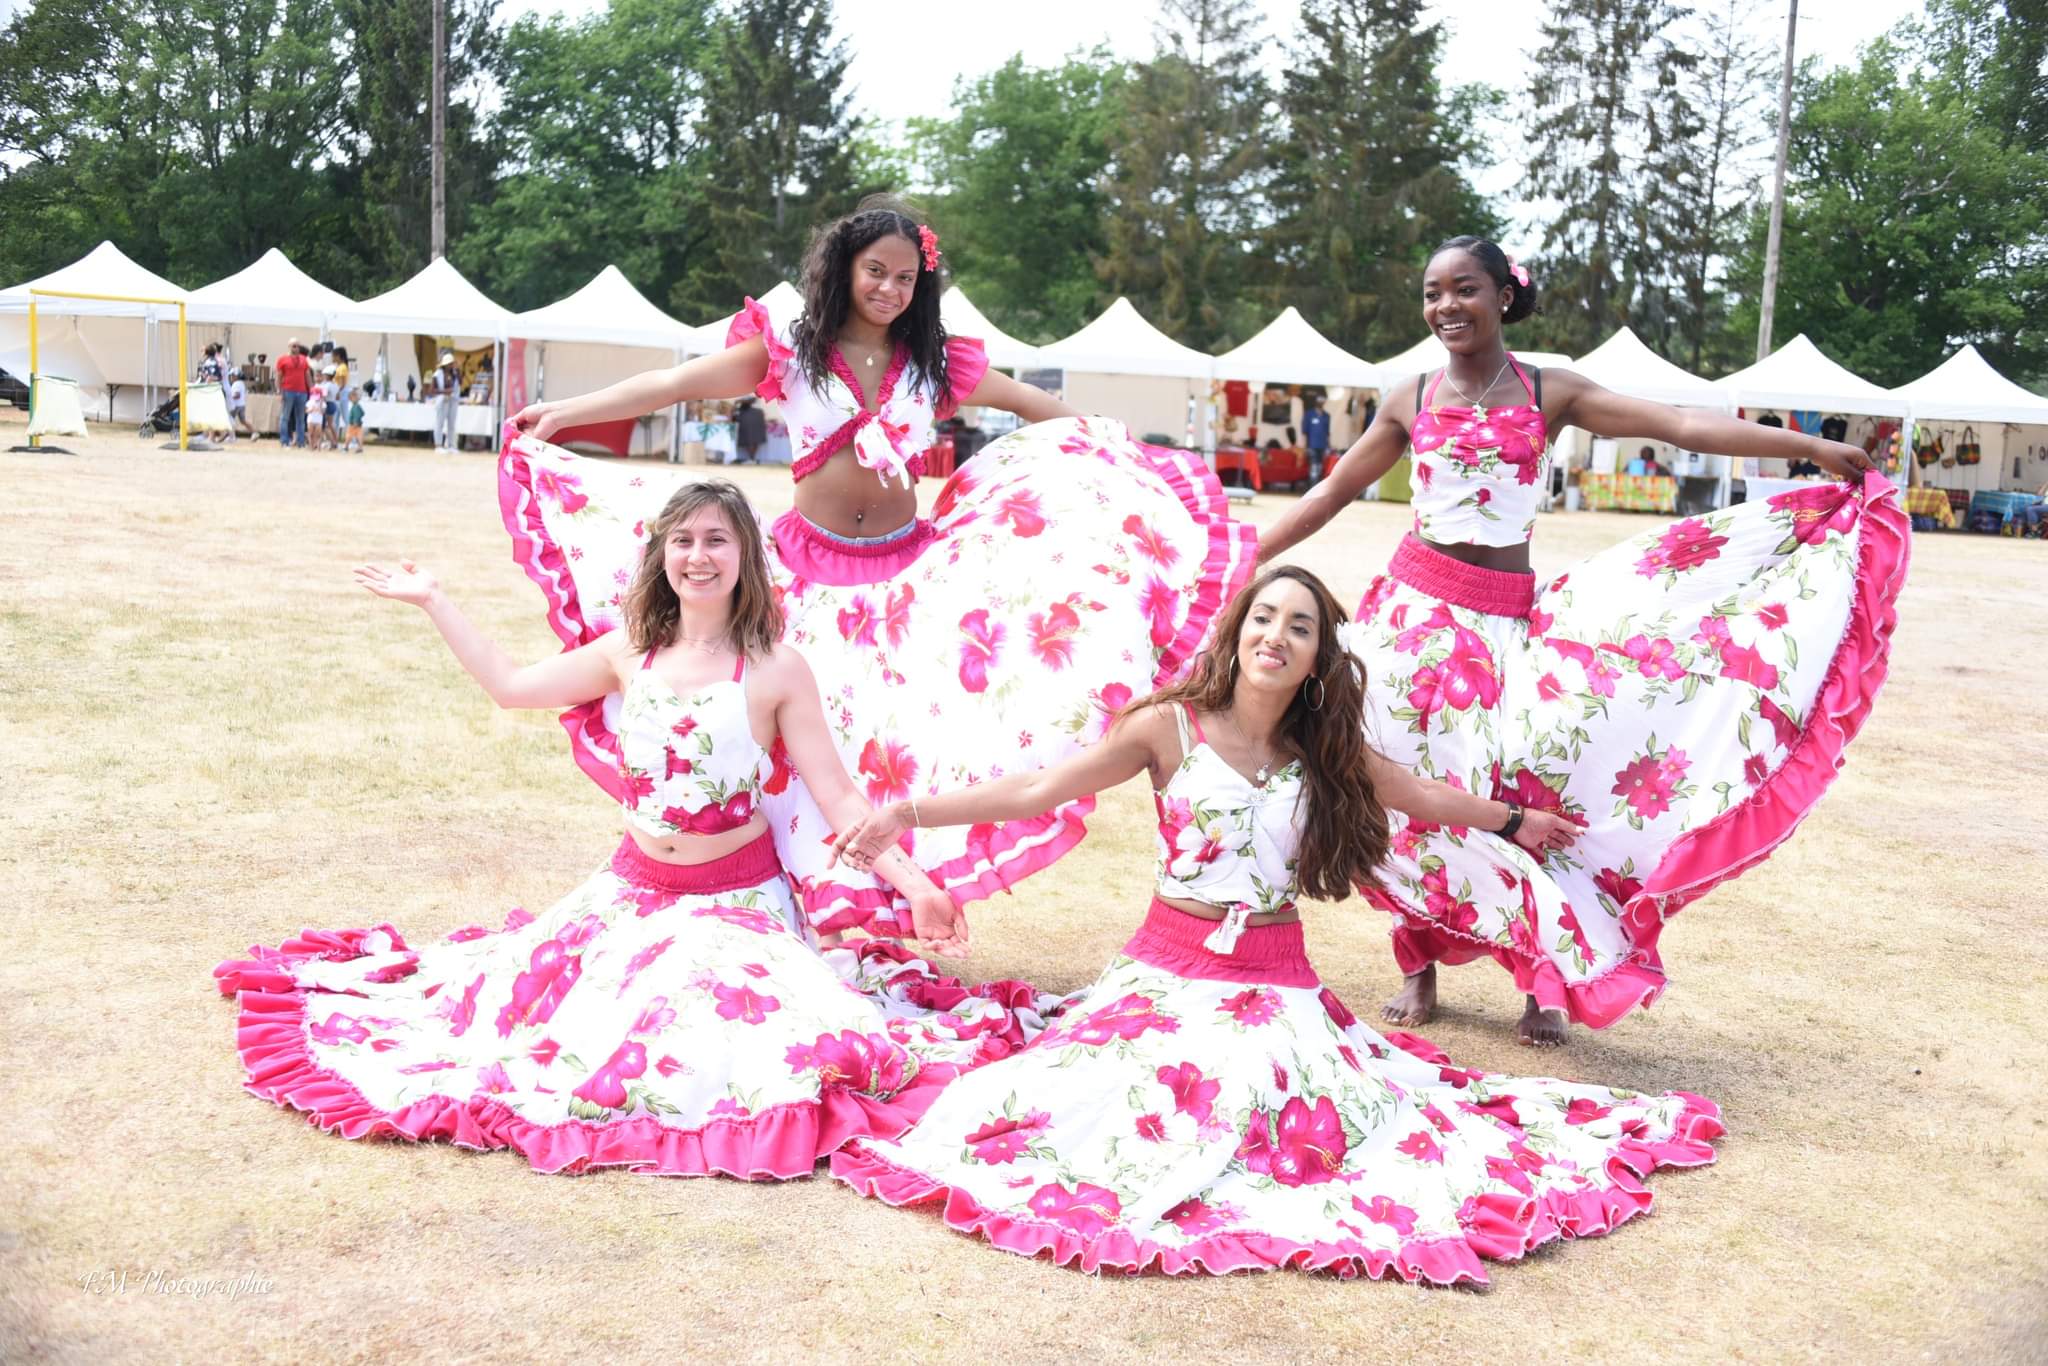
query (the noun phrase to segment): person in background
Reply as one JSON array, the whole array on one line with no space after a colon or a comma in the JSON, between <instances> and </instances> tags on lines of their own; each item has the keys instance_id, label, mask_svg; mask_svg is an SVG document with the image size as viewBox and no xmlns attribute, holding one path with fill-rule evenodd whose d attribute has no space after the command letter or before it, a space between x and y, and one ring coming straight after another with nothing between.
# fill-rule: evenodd
<instances>
[{"instance_id":1,"label":"person in background","mask_svg":"<svg viewBox=\"0 0 2048 1366\"><path fill-rule=\"evenodd\" d=\"M307 406L311 383L310 366L305 347L295 337L287 343L286 352L278 358L275 368L279 401L279 445L287 447L295 445L303 450L307 445Z\"/></svg>"},{"instance_id":2,"label":"person in background","mask_svg":"<svg viewBox=\"0 0 2048 1366\"><path fill-rule=\"evenodd\" d=\"M349 400L347 410L347 450L359 452L363 449L362 435L365 417L362 388L356 387L349 390Z\"/></svg>"},{"instance_id":3,"label":"person in background","mask_svg":"<svg viewBox=\"0 0 2048 1366\"><path fill-rule=\"evenodd\" d=\"M254 436L254 430L247 417L247 386L238 367L229 367L224 383L224 393L231 421L230 441L240 434Z\"/></svg>"},{"instance_id":4,"label":"person in background","mask_svg":"<svg viewBox=\"0 0 2048 1366\"><path fill-rule=\"evenodd\" d=\"M439 365L426 380L425 391L427 398L434 404L433 425L435 453L454 453L456 449L457 408L461 386L453 352L443 351Z\"/></svg>"},{"instance_id":5,"label":"person in background","mask_svg":"<svg viewBox=\"0 0 2048 1366\"><path fill-rule=\"evenodd\" d=\"M205 349L203 357L197 368L197 377L200 382L219 382L223 379L221 355L222 349L220 343L209 343Z\"/></svg>"},{"instance_id":6,"label":"person in background","mask_svg":"<svg viewBox=\"0 0 2048 1366\"><path fill-rule=\"evenodd\" d=\"M1631 476L1646 476L1656 472L1655 450L1653 446L1645 445L1640 448L1638 455L1628 463L1625 473Z\"/></svg>"},{"instance_id":7,"label":"person in background","mask_svg":"<svg viewBox=\"0 0 2048 1366\"><path fill-rule=\"evenodd\" d=\"M736 450L735 463L759 463L759 450L765 444L766 434L765 412L753 400L741 400L735 414L736 436Z\"/></svg>"},{"instance_id":8,"label":"person in background","mask_svg":"<svg viewBox=\"0 0 2048 1366\"><path fill-rule=\"evenodd\" d=\"M328 403L327 386L324 381L311 384L305 399L303 422L310 439L310 448L318 450L331 448L331 442L327 420Z\"/></svg>"},{"instance_id":9,"label":"person in background","mask_svg":"<svg viewBox=\"0 0 2048 1366\"><path fill-rule=\"evenodd\" d=\"M336 365L330 360L321 366L320 387L324 401L324 418L323 431L327 450L340 448L344 413L344 391L338 378Z\"/></svg>"},{"instance_id":10,"label":"person in background","mask_svg":"<svg viewBox=\"0 0 2048 1366\"><path fill-rule=\"evenodd\" d=\"M1302 421L1302 433L1308 456L1311 484L1321 480L1329 448L1330 417L1323 407L1323 399L1319 396L1309 396Z\"/></svg>"}]
</instances>

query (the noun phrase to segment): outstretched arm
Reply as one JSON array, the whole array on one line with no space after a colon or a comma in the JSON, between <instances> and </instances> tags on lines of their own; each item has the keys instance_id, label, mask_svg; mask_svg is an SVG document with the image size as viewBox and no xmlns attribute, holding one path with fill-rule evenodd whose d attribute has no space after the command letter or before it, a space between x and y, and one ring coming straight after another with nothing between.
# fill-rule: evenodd
<instances>
[{"instance_id":1,"label":"outstretched arm","mask_svg":"<svg viewBox=\"0 0 2048 1366\"><path fill-rule=\"evenodd\" d=\"M642 372L598 391L568 399L530 404L511 418L514 426L546 441L564 428L617 419L640 417L677 403L697 400L738 398L752 392L767 374L768 354L763 340L758 334L736 346L671 367Z\"/></svg>"},{"instance_id":2,"label":"outstretched arm","mask_svg":"<svg viewBox=\"0 0 2048 1366\"><path fill-rule=\"evenodd\" d=\"M1028 423L1082 415L1077 410L1045 391L1023 383L1000 371L991 369L982 378L975 388L962 402L962 406L989 406L1013 413Z\"/></svg>"},{"instance_id":3,"label":"outstretched arm","mask_svg":"<svg viewBox=\"0 0 2048 1366\"><path fill-rule=\"evenodd\" d=\"M500 708L564 708L603 696L619 687L618 661L625 644L622 633L612 632L587 645L523 666L483 633L444 595L433 573L405 559L396 570L381 565L361 564L353 571L356 583L379 596L419 606L425 611L457 659Z\"/></svg>"},{"instance_id":4,"label":"outstretched arm","mask_svg":"<svg viewBox=\"0 0 2048 1366\"><path fill-rule=\"evenodd\" d=\"M1545 414L1553 429L1574 425L1600 436L1621 439L1646 438L1665 441L1686 450L1737 457L1810 461L1843 479L1858 479L1875 464L1861 448L1780 428L1769 427L1706 410L1678 408L1618 394L1567 370L1548 370L1543 374L1553 396Z\"/></svg>"},{"instance_id":5,"label":"outstretched arm","mask_svg":"<svg viewBox=\"0 0 2048 1366\"><path fill-rule=\"evenodd\" d=\"M1061 804L1114 787L1143 771L1163 772L1166 754L1178 754L1170 714L1157 707L1129 715L1114 725L1104 740L1048 768L1018 773L913 801L899 800L882 805L858 825L843 829L834 842L835 855L861 867L890 849L903 832L915 826L940 826L1027 819Z\"/></svg>"},{"instance_id":6,"label":"outstretched arm","mask_svg":"<svg viewBox=\"0 0 2048 1366\"><path fill-rule=\"evenodd\" d=\"M1484 798L1434 779L1425 778L1369 749L1367 762L1375 791L1383 807L1403 812L1412 819L1438 825L1454 825L1498 833L1509 821L1510 811L1506 803ZM1578 836L1580 828L1556 813L1526 807L1513 840L1528 851L1540 855L1569 846Z\"/></svg>"},{"instance_id":7,"label":"outstretched arm","mask_svg":"<svg viewBox=\"0 0 2048 1366\"><path fill-rule=\"evenodd\" d=\"M1260 536L1259 564L1271 562L1322 527L1397 463L1408 444L1409 424L1413 422L1413 399L1397 397L1412 393L1413 383L1404 378L1385 391L1389 398L1376 412L1372 426L1339 458L1332 473L1298 501Z\"/></svg>"},{"instance_id":8,"label":"outstretched arm","mask_svg":"<svg viewBox=\"0 0 2048 1366\"><path fill-rule=\"evenodd\" d=\"M872 812L869 804L852 783L829 732L814 677L802 655L790 646L777 646L765 667L755 672L753 683L773 690L777 731L795 768L834 830L858 827ZM959 958L968 955L968 925L951 898L899 849L892 848L871 862L874 873L910 902L915 936L941 957Z\"/></svg>"}]
</instances>

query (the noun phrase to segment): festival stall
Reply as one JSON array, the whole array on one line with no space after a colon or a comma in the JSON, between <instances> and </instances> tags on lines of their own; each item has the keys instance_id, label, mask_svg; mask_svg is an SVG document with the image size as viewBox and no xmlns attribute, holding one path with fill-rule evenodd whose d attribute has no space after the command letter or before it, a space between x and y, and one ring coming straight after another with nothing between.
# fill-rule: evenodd
<instances>
[{"instance_id":1,"label":"festival stall","mask_svg":"<svg viewBox=\"0 0 2048 1366\"><path fill-rule=\"evenodd\" d=\"M608 265L580 290L550 305L515 315L507 322L506 411L543 399L564 399L601 389L627 376L681 361L692 329L664 312L642 295L615 265ZM557 445L600 449L619 456L659 452L674 454L680 441L681 414L680 406L648 416L567 429L554 437Z\"/></svg>"},{"instance_id":2,"label":"festival stall","mask_svg":"<svg viewBox=\"0 0 2048 1366\"><path fill-rule=\"evenodd\" d=\"M1907 415L1907 402L1859 377L1825 356L1803 333L1757 363L1715 382L1743 417L1864 446L1883 456L1889 448L1891 434ZM1785 462L1744 460L1734 477L1745 482L1745 500L1754 501L1800 485ZM1817 470L1803 478L1820 477Z\"/></svg>"},{"instance_id":3,"label":"festival stall","mask_svg":"<svg viewBox=\"0 0 2048 1366\"><path fill-rule=\"evenodd\" d=\"M111 241L104 241L77 262L0 292L0 367L26 380L30 377L30 302L35 304L37 371L76 382L86 416L107 421L140 421L179 383L177 304L187 299L186 291L130 260ZM95 298L32 296L31 290L102 296Z\"/></svg>"},{"instance_id":4,"label":"festival stall","mask_svg":"<svg viewBox=\"0 0 2048 1366\"><path fill-rule=\"evenodd\" d=\"M1980 511L1996 516L2001 527L2011 522L2016 509L2034 501L2048 481L2048 398L2031 392L2000 374L1968 343L1934 370L1890 392L1908 405L1913 422L1914 458L1923 484L1946 495L1967 494L1966 514L1973 523Z\"/></svg>"},{"instance_id":5,"label":"festival stall","mask_svg":"<svg viewBox=\"0 0 2048 1366\"><path fill-rule=\"evenodd\" d=\"M1323 336L1291 305L1260 332L1215 360L1221 414L1215 460L1219 474L1236 468L1258 489L1268 482L1306 482L1311 470L1300 433L1309 400L1317 397L1330 417L1329 448L1333 456L1341 454L1363 431L1382 380L1379 367L1348 352Z\"/></svg>"},{"instance_id":6,"label":"festival stall","mask_svg":"<svg viewBox=\"0 0 2048 1366\"><path fill-rule=\"evenodd\" d=\"M375 429L431 432L433 404L399 395L412 393L435 364L437 351L454 350L462 373L464 400L458 411L458 437L480 437L494 445L500 419L501 390L492 379L505 371L502 344L510 314L470 283L446 258L438 258L400 286L332 313L329 324L339 330L379 334L375 363L361 369L378 379L378 399L365 403L366 426Z\"/></svg>"},{"instance_id":7,"label":"festival stall","mask_svg":"<svg viewBox=\"0 0 2048 1366\"><path fill-rule=\"evenodd\" d=\"M1734 461L1682 450L1658 441L1592 439L1578 428L1564 428L1552 437L1553 459L1568 470L1567 507L1573 505L1569 487L1577 487L1585 506L1668 513L1727 505ZM1694 407L1726 412L1733 406L1725 392L1653 352L1631 329L1624 327L1570 366L1576 373L1618 394L1679 407ZM1663 473L1633 472L1630 468L1646 445Z\"/></svg>"},{"instance_id":8,"label":"festival stall","mask_svg":"<svg viewBox=\"0 0 2048 1366\"><path fill-rule=\"evenodd\" d=\"M681 458L693 464L708 459L713 463L728 463L736 458L736 401L710 401L687 403L680 438ZM792 457L788 429L777 403L765 403L766 443L756 458L765 463L790 464ZM684 342L687 356L712 355L725 349L730 327L738 316L738 311L689 331ZM805 306L802 294L785 280L755 298L779 324L799 316Z\"/></svg>"},{"instance_id":9,"label":"festival stall","mask_svg":"<svg viewBox=\"0 0 2048 1366\"><path fill-rule=\"evenodd\" d=\"M1084 412L1099 413L1122 420L1139 438L1201 450L1210 448L1210 382L1215 372L1214 358L1172 340L1144 319L1127 299L1120 296L1103 314L1074 333L1039 349L1038 365L1064 371L1061 393L1067 403Z\"/></svg>"},{"instance_id":10,"label":"festival stall","mask_svg":"<svg viewBox=\"0 0 2048 1366\"><path fill-rule=\"evenodd\" d=\"M248 420L258 433L277 431L278 403L274 377L275 361L295 339L307 344L326 339L346 349L352 361L350 383L357 386L369 378L365 365L378 347L378 335L369 331L333 332L329 322L338 311L353 307L352 300L312 278L274 247L243 270L191 292L188 309L194 363L206 342L224 342L248 389Z\"/></svg>"}]
</instances>

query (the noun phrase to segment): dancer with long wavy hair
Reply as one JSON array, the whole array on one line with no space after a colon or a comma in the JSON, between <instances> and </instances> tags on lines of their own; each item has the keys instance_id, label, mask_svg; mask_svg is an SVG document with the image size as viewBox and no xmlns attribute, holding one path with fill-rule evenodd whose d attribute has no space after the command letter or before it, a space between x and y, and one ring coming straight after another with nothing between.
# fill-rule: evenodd
<instances>
[{"instance_id":1,"label":"dancer with long wavy hair","mask_svg":"<svg viewBox=\"0 0 2048 1366\"><path fill-rule=\"evenodd\" d=\"M1420 773L1572 819L1585 833L1570 849L1536 854L1472 839L1462 826L1397 817L1391 856L1365 893L1392 914L1394 955L1408 981L1382 1013L1393 1024L1425 1023L1437 1002L1436 965L1490 957L1508 968L1525 999L1517 1036L1530 1045L1562 1043L1569 1019L1600 1028L1655 1000L1667 982L1657 945L1667 920L1691 901L1766 857L1819 801L1882 686L1908 558L1907 524L1894 491L1856 446L1617 395L1570 371L1528 368L1506 349L1502 331L1536 309L1536 283L1494 243L1463 236L1441 246L1422 274L1423 318L1449 353L1445 369L1392 385L1371 426L1325 480L1264 533L1261 558L1277 557L1327 523L1412 448L1414 529L1362 599L1347 640L1367 671L1369 737L1379 751ZM1810 460L1838 478L1647 531L1543 581L1532 574L1529 547L1549 473L1549 433L1566 426L1732 456Z\"/></svg>"},{"instance_id":2,"label":"dancer with long wavy hair","mask_svg":"<svg viewBox=\"0 0 2048 1366\"><path fill-rule=\"evenodd\" d=\"M940 1207L947 1222L1005 1250L1093 1270L1206 1274L1285 1267L1446 1283L1486 1280L1483 1259L1514 1259L1545 1240L1604 1234L1650 1205L1641 1178L1658 1166L1708 1163L1721 1128L1713 1103L1682 1092L1662 1095L1460 1069L1425 1041L1368 1029L1320 981L1305 955L1298 898L1340 899L1371 874L1388 847L1386 810L1473 831L1473 842L1508 843L1476 832L1511 822L1510 805L1414 775L1364 744L1359 669L1339 639L1344 611L1314 575L1289 566L1265 573L1235 600L1188 680L1128 706L1096 745L1051 768L877 808L836 843L859 866L938 826L996 819L1150 774L1160 841L1154 899L1139 930L1093 985L1069 998L1024 1050L955 1079L914 1128L895 1140L856 1140L832 1159L833 1175L890 1204ZM1531 809L1512 831L1519 848L1536 856L1570 848L1577 829L1561 815Z\"/></svg>"},{"instance_id":3,"label":"dancer with long wavy hair","mask_svg":"<svg viewBox=\"0 0 2048 1366\"><path fill-rule=\"evenodd\" d=\"M519 560L545 592L554 629L573 647L609 628L648 516L673 477L581 460L544 442L574 424L643 414L687 400L755 395L776 405L792 436L795 506L774 522L770 548L791 642L818 676L835 742L871 799L883 800L1053 762L1093 738L1098 717L1184 669L1218 608L1250 573L1255 533L1230 520L1221 488L1199 457L1138 443L1118 422L1077 416L1057 399L990 369L979 341L947 335L940 318L942 256L935 232L896 200L877 200L816 232L804 266L802 310L779 318L750 298L732 322L726 351L628 379L597 393L522 409L502 461L501 502ZM1084 835L1087 799L944 835L927 842L925 870L960 903L987 896L1050 864ZM824 862L829 830L799 784L770 802L778 846L818 930L908 928L903 898L845 883ZM914 488L938 420L964 404L1004 408L1033 423L983 449L951 477L925 519ZM608 791L617 787L616 695L572 710L564 719L578 763Z\"/></svg>"}]
</instances>

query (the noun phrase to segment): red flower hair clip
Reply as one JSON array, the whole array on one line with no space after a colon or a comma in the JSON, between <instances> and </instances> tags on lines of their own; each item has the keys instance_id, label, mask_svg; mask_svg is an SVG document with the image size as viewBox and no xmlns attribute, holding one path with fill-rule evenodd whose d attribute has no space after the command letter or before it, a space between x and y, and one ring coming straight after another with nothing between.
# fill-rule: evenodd
<instances>
[{"instance_id":1,"label":"red flower hair clip","mask_svg":"<svg viewBox=\"0 0 2048 1366\"><path fill-rule=\"evenodd\" d=\"M927 225L919 225L918 232L924 269L928 271L937 271L940 257L938 237Z\"/></svg>"}]
</instances>

